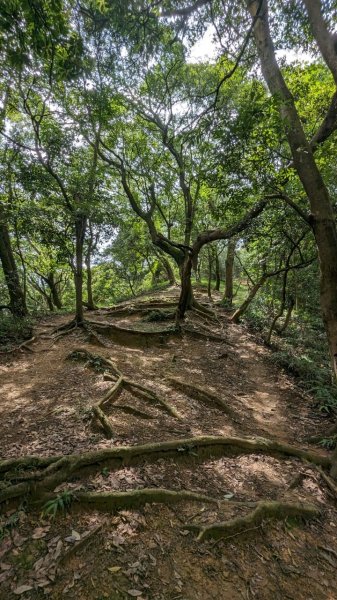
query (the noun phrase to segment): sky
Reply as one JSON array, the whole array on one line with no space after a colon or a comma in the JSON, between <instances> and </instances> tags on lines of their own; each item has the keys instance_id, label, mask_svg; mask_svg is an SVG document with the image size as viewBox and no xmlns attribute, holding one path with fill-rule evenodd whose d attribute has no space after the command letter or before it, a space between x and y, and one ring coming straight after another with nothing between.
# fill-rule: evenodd
<instances>
[{"instance_id":1,"label":"sky","mask_svg":"<svg viewBox=\"0 0 337 600\"><path fill-rule=\"evenodd\" d=\"M191 48L188 55L188 62L195 63L195 62L214 61L219 53L219 46L214 42L213 33L213 28L209 27L202 38L195 44ZM310 54L305 52L295 52L297 51L286 49L288 50L279 50L275 53L278 59L285 59L288 65L295 62L309 63L314 61L314 57Z\"/></svg>"}]
</instances>

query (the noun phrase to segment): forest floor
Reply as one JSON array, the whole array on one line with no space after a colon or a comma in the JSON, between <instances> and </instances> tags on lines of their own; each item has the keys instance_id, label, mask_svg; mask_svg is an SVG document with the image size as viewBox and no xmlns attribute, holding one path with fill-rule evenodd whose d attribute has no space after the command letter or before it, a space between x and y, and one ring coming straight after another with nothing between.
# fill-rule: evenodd
<instances>
[{"instance_id":1,"label":"forest floor","mask_svg":"<svg viewBox=\"0 0 337 600\"><path fill-rule=\"evenodd\" d=\"M337 500L314 464L293 456L263 450L263 438L308 449L324 457L329 452L304 442L306 437L323 431L326 421L315 412L309 399L302 394L295 382L268 361L269 350L242 326L229 323L224 310L216 307L217 319L209 320L194 312L188 319L188 326L206 335L203 339L186 332L181 336L170 335L171 322L147 322L142 318L152 304L177 300L177 287L137 298L129 315L101 310L86 314L89 319L140 330L149 334L125 345L118 344L102 331L97 339L78 329L57 338L52 329L65 323L69 315L50 315L37 322L31 352L24 348L18 354L0 354L0 454L2 458L79 454L180 439L175 451L107 464L98 461L91 472L85 470L61 481L56 489L59 498L48 505L57 512L54 518L39 506L33 508L26 495L2 505L0 549L0 598L111 600L137 598L141 600L254 599L335 600L337 596ZM270 514L223 530L219 538L203 539L187 526L226 522L252 513L258 500L313 504L321 513L311 520L273 519ZM99 509L99 505L83 505L77 500L84 493L120 492L147 488L197 492L199 498L186 498L176 504L165 502L121 503L120 510ZM114 435L109 440L97 420L92 418L91 407L100 402L113 383L100 359L83 361L66 358L76 350L75 359L80 357L79 349L111 360L127 380L146 386L169 404L180 418L167 413L167 406L139 388L125 385L110 403L101 404ZM206 453L189 439L204 436L220 436L256 440L263 451L246 450L230 444L231 452ZM169 335L155 336L152 344L150 334L167 327ZM72 501L67 511L62 511L60 499L66 504L70 497ZM213 504L202 500L202 494L217 500ZM6 473L0 491L8 484Z\"/></svg>"}]
</instances>

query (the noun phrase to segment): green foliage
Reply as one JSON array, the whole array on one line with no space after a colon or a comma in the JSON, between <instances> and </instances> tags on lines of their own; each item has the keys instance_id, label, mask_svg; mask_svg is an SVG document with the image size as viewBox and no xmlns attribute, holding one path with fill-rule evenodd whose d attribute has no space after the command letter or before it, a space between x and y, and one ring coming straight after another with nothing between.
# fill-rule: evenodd
<instances>
[{"instance_id":1,"label":"green foliage","mask_svg":"<svg viewBox=\"0 0 337 600\"><path fill-rule=\"evenodd\" d=\"M161 309L156 309L152 310L146 315L142 318L142 321L147 322L158 322L162 321L171 320L175 318L175 312Z\"/></svg>"},{"instance_id":2,"label":"green foliage","mask_svg":"<svg viewBox=\"0 0 337 600\"><path fill-rule=\"evenodd\" d=\"M20 511L18 510L11 514L5 521L0 524L0 541L8 534L19 525L20 519Z\"/></svg>"},{"instance_id":3,"label":"green foliage","mask_svg":"<svg viewBox=\"0 0 337 600\"><path fill-rule=\"evenodd\" d=\"M320 441L320 445L328 450L332 450L332 449L336 448L337 442L337 436L335 435L327 438L324 438Z\"/></svg>"},{"instance_id":4,"label":"green foliage","mask_svg":"<svg viewBox=\"0 0 337 600\"><path fill-rule=\"evenodd\" d=\"M54 498L46 502L42 509L41 516L45 517L55 518L58 512L66 512L70 507L72 503L76 498L73 492L65 491L58 495Z\"/></svg>"},{"instance_id":5,"label":"green foliage","mask_svg":"<svg viewBox=\"0 0 337 600\"><path fill-rule=\"evenodd\" d=\"M23 341L32 337L32 318L17 318L10 315L5 315L4 311L0 311L0 345L6 348L9 348L17 345Z\"/></svg>"}]
</instances>

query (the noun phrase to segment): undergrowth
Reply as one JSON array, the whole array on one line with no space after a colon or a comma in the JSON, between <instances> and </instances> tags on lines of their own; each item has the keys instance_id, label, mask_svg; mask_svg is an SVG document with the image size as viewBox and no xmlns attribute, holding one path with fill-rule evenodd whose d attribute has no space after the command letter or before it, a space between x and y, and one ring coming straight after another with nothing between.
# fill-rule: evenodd
<instances>
[{"instance_id":1,"label":"undergrowth","mask_svg":"<svg viewBox=\"0 0 337 600\"><path fill-rule=\"evenodd\" d=\"M23 341L32 337L32 320L29 318L17 318L11 315L0 314L0 345L6 349L16 345Z\"/></svg>"},{"instance_id":2,"label":"undergrowth","mask_svg":"<svg viewBox=\"0 0 337 600\"><path fill-rule=\"evenodd\" d=\"M146 315L142 318L142 321L147 322L158 322L170 320L174 319L175 315L175 312L161 309L156 309L152 310Z\"/></svg>"},{"instance_id":3,"label":"undergrowth","mask_svg":"<svg viewBox=\"0 0 337 600\"><path fill-rule=\"evenodd\" d=\"M272 352L270 356L272 363L285 370L296 378L299 385L302 389L311 394L314 399L316 407L322 414L337 415L337 385L332 382L328 348L323 324L319 314L315 316L304 312L294 313L288 329L281 334L274 331L271 342ZM261 302L257 302L247 310L245 321L250 329L257 333L264 339L270 326L270 320L266 318L266 313L263 309Z\"/></svg>"}]
</instances>

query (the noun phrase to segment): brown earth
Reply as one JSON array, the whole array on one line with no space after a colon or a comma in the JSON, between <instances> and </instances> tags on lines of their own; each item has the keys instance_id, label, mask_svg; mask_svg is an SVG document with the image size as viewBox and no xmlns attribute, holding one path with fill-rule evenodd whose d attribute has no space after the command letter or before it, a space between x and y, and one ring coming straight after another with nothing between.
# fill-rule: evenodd
<instances>
[{"instance_id":1,"label":"brown earth","mask_svg":"<svg viewBox=\"0 0 337 600\"><path fill-rule=\"evenodd\" d=\"M241 453L237 456L203 457L192 449L182 447L180 459L162 457L154 461L116 468L104 468L58 486L58 495L69 489L75 496L81 492L123 491L146 488L166 488L172 490L190 490L216 498L219 504L185 501L173 506L155 503L114 513L80 510L76 503L67 513L59 509L54 519L27 504L28 499L23 497L19 506L4 503L0 547L0 598L62 598L92 600L137 598L141 600L250 599L332 600L337 598L337 539L336 500L315 466L295 458ZM156 345L146 344L139 348L114 344L105 334L100 334L105 348L88 342L88 335L79 329L57 339L51 335L52 329L65 323L68 317L63 315L47 317L36 325L37 341L32 344L33 351L0 356L0 377L1 387L0 452L2 459L28 455L47 456L208 435L266 438L307 448L302 440L324 429L322 420L290 378L270 363L268 350L242 326L229 324L224 311L218 308L216 322L195 314L189 317L188 326L223 337L223 341L198 339L188 334L165 338ZM195 533L183 527L192 523L213 523L245 515L254 510L248 504L260 500L276 500L290 502L309 502L320 509L320 517L306 522L264 519L262 523L218 540L199 542ZM125 376L152 389L176 409L181 419L174 418L157 405L123 390L115 402L104 408L114 432L113 439L107 439L99 424L92 419L90 409L113 384L105 378L101 367L67 359L68 354L79 347L110 359ZM141 329L150 333L172 324L141 321L141 314L117 315L102 310L91 313L88 318ZM207 404L175 388L168 380L177 376L186 383L201 386L225 401L234 413L233 419L219 407ZM173 289L150 297L172 301L177 295L177 290ZM7 485L5 476L0 491Z\"/></svg>"}]
</instances>

